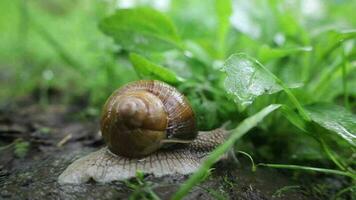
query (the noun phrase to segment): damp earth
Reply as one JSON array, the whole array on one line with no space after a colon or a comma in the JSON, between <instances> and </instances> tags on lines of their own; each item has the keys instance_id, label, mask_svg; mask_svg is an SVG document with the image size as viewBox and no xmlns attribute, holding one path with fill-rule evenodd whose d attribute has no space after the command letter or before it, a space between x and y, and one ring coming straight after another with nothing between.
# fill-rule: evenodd
<instances>
[{"instance_id":1,"label":"damp earth","mask_svg":"<svg viewBox=\"0 0 356 200\"><path fill-rule=\"evenodd\" d=\"M36 104L24 104L20 106L3 106L0 113L0 140L5 142L0 152L0 199L126 199L138 192L129 186L136 182L135 178L125 181L118 181L105 184L92 181L78 185L68 184L60 185L57 181L58 177L71 162L104 146L101 138L98 133L99 127L97 118L77 114L81 108L56 105L41 106ZM315 199L315 197L307 192L307 186L296 182L286 174L276 170L264 168L259 169L255 172L251 172L251 164L243 158L239 158L239 162L228 160L221 161L215 165L210 176L201 184L193 189L185 199L241 199L251 200L286 199L294 200ZM183 175L166 176L157 178L149 174L142 179L160 199L169 199L180 186L189 176ZM28 144L24 153L20 154L21 144Z\"/></svg>"}]
</instances>

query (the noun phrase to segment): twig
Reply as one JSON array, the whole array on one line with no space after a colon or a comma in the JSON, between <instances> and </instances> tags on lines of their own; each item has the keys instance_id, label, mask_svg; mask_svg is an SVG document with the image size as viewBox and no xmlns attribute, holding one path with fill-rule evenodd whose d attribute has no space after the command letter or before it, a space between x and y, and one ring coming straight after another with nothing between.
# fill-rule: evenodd
<instances>
[{"instance_id":1,"label":"twig","mask_svg":"<svg viewBox=\"0 0 356 200\"><path fill-rule=\"evenodd\" d=\"M56 146L59 147L61 147L66 143L72 138L72 134L70 133L66 135L63 139L58 142Z\"/></svg>"}]
</instances>

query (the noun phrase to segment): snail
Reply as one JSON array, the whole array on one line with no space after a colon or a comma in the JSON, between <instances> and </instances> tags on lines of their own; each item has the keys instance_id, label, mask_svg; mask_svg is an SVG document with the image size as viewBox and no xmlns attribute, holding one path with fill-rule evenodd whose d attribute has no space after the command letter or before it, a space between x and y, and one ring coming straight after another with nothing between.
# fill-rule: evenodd
<instances>
[{"instance_id":1,"label":"snail","mask_svg":"<svg viewBox=\"0 0 356 200\"><path fill-rule=\"evenodd\" d=\"M120 88L111 95L104 106L101 122L101 131L110 151L116 154L127 157L142 157L160 149L175 143L188 143L195 139L197 135L194 113L186 98L173 87L165 83L158 81L138 81Z\"/></svg>"},{"instance_id":2,"label":"snail","mask_svg":"<svg viewBox=\"0 0 356 200\"><path fill-rule=\"evenodd\" d=\"M119 180L127 179L135 176L137 171L139 170L147 174L152 174L158 177L161 176L175 174L188 174L192 173L198 169L204 159L215 147L224 142L228 132L223 128L219 128L211 131L197 131L195 116L193 111L187 99L175 88L163 82L155 80L140 80L142 81L131 82L115 91L108 99L103 108L102 115L100 123L102 136L107 146L73 162L67 168L58 178L59 183L83 183L92 179L98 182L108 182Z\"/></svg>"}]
</instances>

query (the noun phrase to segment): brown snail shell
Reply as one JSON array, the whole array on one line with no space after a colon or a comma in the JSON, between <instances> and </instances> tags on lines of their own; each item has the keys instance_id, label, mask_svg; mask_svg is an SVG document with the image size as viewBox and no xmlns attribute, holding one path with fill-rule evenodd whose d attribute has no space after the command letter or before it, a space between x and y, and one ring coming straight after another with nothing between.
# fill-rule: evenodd
<instances>
[{"instance_id":1,"label":"brown snail shell","mask_svg":"<svg viewBox=\"0 0 356 200\"><path fill-rule=\"evenodd\" d=\"M188 143L195 139L197 135L196 123L194 113L187 99L175 88L165 83L155 80L142 80L127 84L114 92L109 98L105 104L103 109L101 121L101 131L104 139L108 146L108 149L115 154L127 157L142 157L152 153L161 148L169 147L176 143Z\"/></svg>"}]
</instances>

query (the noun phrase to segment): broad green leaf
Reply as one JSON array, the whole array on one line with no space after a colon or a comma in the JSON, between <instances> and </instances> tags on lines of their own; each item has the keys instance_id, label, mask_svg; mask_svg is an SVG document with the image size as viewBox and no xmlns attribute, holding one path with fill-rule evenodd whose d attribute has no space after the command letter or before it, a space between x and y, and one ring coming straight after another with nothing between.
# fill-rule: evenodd
<instances>
[{"instance_id":1,"label":"broad green leaf","mask_svg":"<svg viewBox=\"0 0 356 200\"><path fill-rule=\"evenodd\" d=\"M159 51L163 51L175 48L179 48L180 44L178 36L174 25L168 17L157 11L149 8L136 8L132 9L121 9L117 11L113 15L103 19L100 23L99 26L102 31L113 38L121 47L130 51L140 52Z\"/></svg>"},{"instance_id":2,"label":"broad green leaf","mask_svg":"<svg viewBox=\"0 0 356 200\"><path fill-rule=\"evenodd\" d=\"M310 46L301 47L285 48L286 49L278 48L272 48L266 45L265 45L261 47L259 51L259 57L261 60L261 62L266 62L270 60L280 58L293 54L300 52L308 52L312 50L312 47Z\"/></svg>"},{"instance_id":3,"label":"broad green leaf","mask_svg":"<svg viewBox=\"0 0 356 200\"><path fill-rule=\"evenodd\" d=\"M278 92L282 90L286 93L289 99L295 106L298 109L299 113L305 120L309 121L310 119L304 109L301 105L299 101L292 92L287 85L264 66L255 59L243 53L239 53L231 55L225 62L223 69L227 75L224 86L226 91L234 96L234 100L242 106L244 107L251 104L255 99L257 97L264 94L272 94Z\"/></svg>"},{"instance_id":4,"label":"broad green leaf","mask_svg":"<svg viewBox=\"0 0 356 200\"><path fill-rule=\"evenodd\" d=\"M256 60L253 59L244 54L234 54L225 61L223 69L227 75L224 85L228 93L233 95L235 101L241 105L244 106L250 105L255 99L257 97L264 94L270 94L278 92L282 90L282 87L265 71L260 67Z\"/></svg>"},{"instance_id":5,"label":"broad green leaf","mask_svg":"<svg viewBox=\"0 0 356 200\"><path fill-rule=\"evenodd\" d=\"M151 62L142 56L139 55L134 53L130 53L130 59L135 69L135 70L140 78L147 78L161 80L168 83L175 84L183 81L185 80L174 73L174 72L164 67Z\"/></svg>"},{"instance_id":6,"label":"broad green leaf","mask_svg":"<svg viewBox=\"0 0 356 200\"><path fill-rule=\"evenodd\" d=\"M281 106L276 104L272 104L264 108L257 113L241 122L235 129L231 130L231 134L229 138L222 144L217 147L205 160L202 164L198 171L191 176L184 184L182 184L178 191L173 195L172 199L176 200L181 199L196 185L200 182L209 170L212 165L225 153L234 145L237 140L246 134L250 130L254 127L258 125L263 119L275 110Z\"/></svg>"},{"instance_id":7,"label":"broad green leaf","mask_svg":"<svg viewBox=\"0 0 356 200\"><path fill-rule=\"evenodd\" d=\"M318 103L320 104L316 104L305 106L306 111L310 116L312 121L329 130L337 134L345 140L352 145L356 147L356 116L344 108L336 105L323 103Z\"/></svg>"}]
</instances>

